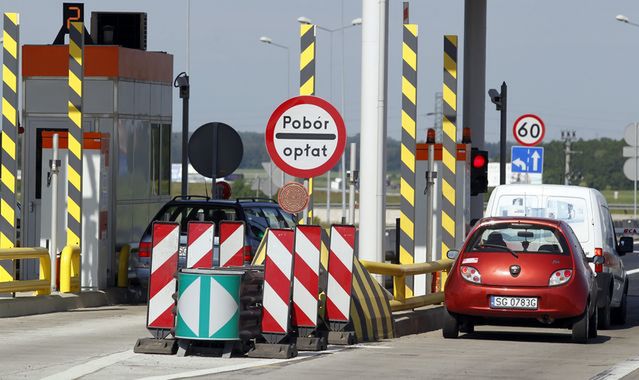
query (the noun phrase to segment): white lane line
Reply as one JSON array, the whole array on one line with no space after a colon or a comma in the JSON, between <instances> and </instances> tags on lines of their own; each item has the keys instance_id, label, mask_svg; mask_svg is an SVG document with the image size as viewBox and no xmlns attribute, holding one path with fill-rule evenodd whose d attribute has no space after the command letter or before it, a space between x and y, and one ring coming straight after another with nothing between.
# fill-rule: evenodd
<instances>
[{"instance_id":1,"label":"white lane line","mask_svg":"<svg viewBox=\"0 0 639 380\"><path fill-rule=\"evenodd\" d=\"M629 275L637 273L639 273L639 268L635 269L634 269L626 271L626 274Z\"/></svg>"},{"instance_id":2,"label":"white lane line","mask_svg":"<svg viewBox=\"0 0 639 380\"><path fill-rule=\"evenodd\" d=\"M634 357L636 358L631 358L619 363L612 367L601 372L590 379L591 380L615 380L620 379L638 369L639 369L639 357Z\"/></svg>"},{"instance_id":3,"label":"white lane line","mask_svg":"<svg viewBox=\"0 0 639 380\"><path fill-rule=\"evenodd\" d=\"M274 364L286 363L320 355L331 354L345 350L341 347L339 348L332 348L325 351L313 352L300 352L297 357L289 359L254 359L247 363L211 368L166 375L146 377L137 380L170 380L204 376L240 370L259 367Z\"/></svg>"},{"instance_id":4,"label":"white lane line","mask_svg":"<svg viewBox=\"0 0 639 380\"><path fill-rule=\"evenodd\" d=\"M44 378L41 380L53 380L76 379L122 361L128 359L134 355L132 349L127 351L121 352L102 357L68 369L62 372Z\"/></svg>"}]
</instances>

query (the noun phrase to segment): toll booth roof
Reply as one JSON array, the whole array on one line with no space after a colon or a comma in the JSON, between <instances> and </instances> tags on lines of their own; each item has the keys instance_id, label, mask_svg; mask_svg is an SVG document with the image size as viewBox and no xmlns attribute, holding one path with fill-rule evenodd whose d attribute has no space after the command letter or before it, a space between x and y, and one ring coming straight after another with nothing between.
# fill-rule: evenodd
<instances>
[{"instance_id":1,"label":"toll booth roof","mask_svg":"<svg viewBox=\"0 0 639 380\"><path fill-rule=\"evenodd\" d=\"M84 51L84 63L85 77L104 77L170 84L173 82L173 55L162 52L152 52L109 45L86 45ZM68 77L69 52L68 45L23 45L22 50L22 77Z\"/></svg>"}]
</instances>

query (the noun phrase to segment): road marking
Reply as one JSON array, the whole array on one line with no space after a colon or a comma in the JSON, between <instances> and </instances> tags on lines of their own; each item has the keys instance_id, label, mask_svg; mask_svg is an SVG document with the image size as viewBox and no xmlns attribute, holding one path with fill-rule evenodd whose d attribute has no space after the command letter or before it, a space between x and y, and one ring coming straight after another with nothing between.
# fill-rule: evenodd
<instances>
[{"instance_id":1,"label":"road marking","mask_svg":"<svg viewBox=\"0 0 639 380\"><path fill-rule=\"evenodd\" d=\"M639 369L639 357L634 357L636 358L631 358L619 363L616 365L599 373L589 380L613 380L620 379L638 369Z\"/></svg>"},{"instance_id":2,"label":"road marking","mask_svg":"<svg viewBox=\"0 0 639 380\"><path fill-rule=\"evenodd\" d=\"M53 380L76 379L94 372L124 360L128 359L134 355L132 349L127 351L121 352L102 357L71 368L65 371L44 378L41 380Z\"/></svg>"},{"instance_id":3,"label":"road marking","mask_svg":"<svg viewBox=\"0 0 639 380\"><path fill-rule=\"evenodd\" d=\"M289 359L254 359L249 362L240 364L211 368L166 375L145 377L138 380L170 380L204 376L246 369L253 368L275 364L281 364L327 354L332 354L344 350L344 348L340 347L317 352L302 352L297 357Z\"/></svg>"},{"instance_id":4,"label":"road marking","mask_svg":"<svg viewBox=\"0 0 639 380\"><path fill-rule=\"evenodd\" d=\"M627 271L626 270L626 274L629 275L637 273L639 273L639 268L635 269L634 269Z\"/></svg>"}]
</instances>

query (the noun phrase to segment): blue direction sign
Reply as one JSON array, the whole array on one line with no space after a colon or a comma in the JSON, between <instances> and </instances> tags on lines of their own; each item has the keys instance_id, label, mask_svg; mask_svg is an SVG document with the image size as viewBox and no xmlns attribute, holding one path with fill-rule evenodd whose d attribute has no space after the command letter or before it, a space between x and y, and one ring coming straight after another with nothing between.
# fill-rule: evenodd
<instances>
[{"instance_id":1,"label":"blue direction sign","mask_svg":"<svg viewBox=\"0 0 639 380\"><path fill-rule=\"evenodd\" d=\"M512 146L511 155L511 173L543 173L543 147Z\"/></svg>"}]
</instances>

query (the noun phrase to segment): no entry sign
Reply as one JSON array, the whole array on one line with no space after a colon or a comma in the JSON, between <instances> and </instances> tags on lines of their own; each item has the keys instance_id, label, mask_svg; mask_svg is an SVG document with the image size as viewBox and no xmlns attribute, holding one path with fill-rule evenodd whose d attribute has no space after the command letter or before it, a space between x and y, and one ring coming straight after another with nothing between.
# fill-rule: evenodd
<instances>
[{"instance_id":1,"label":"no entry sign","mask_svg":"<svg viewBox=\"0 0 639 380\"><path fill-rule=\"evenodd\" d=\"M320 98L312 96L300 96L289 99L276 108L268 122L265 135L267 151L274 163L287 174L302 178L309 178L321 175L336 165L344 151L346 140L346 129L342 118L337 110L328 102Z\"/></svg>"}]
</instances>

